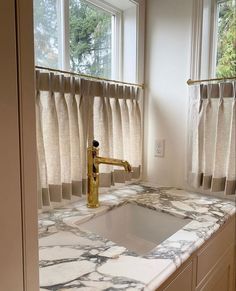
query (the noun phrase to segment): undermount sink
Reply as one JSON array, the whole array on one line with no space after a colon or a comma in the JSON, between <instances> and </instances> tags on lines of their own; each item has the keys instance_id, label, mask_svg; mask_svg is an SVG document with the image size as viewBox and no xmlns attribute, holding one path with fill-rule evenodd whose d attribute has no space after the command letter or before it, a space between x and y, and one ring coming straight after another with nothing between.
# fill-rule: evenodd
<instances>
[{"instance_id":1,"label":"undermount sink","mask_svg":"<svg viewBox=\"0 0 236 291\"><path fill-rule=\"evenodd\" d=\"M141 255L143 255L149 252L159 244L190 222L190 220L176 217L134 204L129 203L109 211L86 222L78 225L80 229L86 231L86 230L97 234L110 240L121 246L125 247L129 250Z\"/></svg>"}]
</instances>

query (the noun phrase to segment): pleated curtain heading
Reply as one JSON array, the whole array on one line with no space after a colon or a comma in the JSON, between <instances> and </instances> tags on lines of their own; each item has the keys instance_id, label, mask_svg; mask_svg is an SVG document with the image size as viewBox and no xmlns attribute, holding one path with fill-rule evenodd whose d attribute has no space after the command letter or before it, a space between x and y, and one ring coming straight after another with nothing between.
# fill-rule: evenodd
<instances>
[{"instance_id":1,"label":"pleated curtain heading","mask_svg":"<svg viewBox=\"0 0 236 291\"><path fill-rule=\"evenodd\" d=\"M140 105L142 90L135 86L119 85L108 82L89 80L73 76L45 72L36 70L36 103L38 171L38 189L39 207L50 206L52 202L60 202L64 199L69 200L74 196L81 196L86 194L87 188L87 146L91 145L93 138L100 142L100 156L105 156L128 160L133 168L133 173L126 173L122 168L105 165L100 165L100 186L109 187L116 182L122 183L133 178L137 179L140 175L142 138Z\"/></svg>"},{"instance_id":2,"label":"pleated curtain heading","mask_svg":"<svg viewBox=\"0 0 236 291\"><path fill-rule=\"evenodd\" d=\"M236 104L236 82L224 82L217 84L199 85L191 86L190 91L189 132L189 171L188 180L191 185L197 188L201 187L205 190L209 190L213 192L223 192L227 195L232 195L236 194L236 140Z\"/></svg>"}]
</instances>

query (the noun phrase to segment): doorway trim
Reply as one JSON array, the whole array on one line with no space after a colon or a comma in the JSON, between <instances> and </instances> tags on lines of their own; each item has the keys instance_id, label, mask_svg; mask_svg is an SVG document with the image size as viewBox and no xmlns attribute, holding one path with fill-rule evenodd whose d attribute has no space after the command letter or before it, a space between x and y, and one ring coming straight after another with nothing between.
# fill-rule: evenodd
<instances>
[{"instance_id":1,"label":"doorway trim","mask_svg":"<svg viewBox=\"0 0 236 291\"><path fill-rule=\"evenodd\" d=\"M34 57L34 45L33 22L33 1L29 0L16 0L16 24L17 46L17 69L18 87L19 121L20 157L21 179L22 232L23 252L24 291L39 291L39 274L38 243L38 211L37 202L38 198L37 191L37 175L36 152L36 124L35 101L35 80Z\"/></svg>"}]
</instances>

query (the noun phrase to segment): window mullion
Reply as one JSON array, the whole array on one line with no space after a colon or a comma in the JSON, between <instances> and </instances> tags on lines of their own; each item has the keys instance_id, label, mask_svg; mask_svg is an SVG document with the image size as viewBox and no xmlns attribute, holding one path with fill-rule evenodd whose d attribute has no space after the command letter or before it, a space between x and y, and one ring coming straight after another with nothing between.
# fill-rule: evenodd
<instances>
[{"instance_id":1,"label":"window mullion","mask_svg":"<svg viewBox=\"0 0 236 291\"><path fill-rule=\"evenodd\" d=\"M118 13L113 16L113 20L112 39L112 54L113 58L112 67L115 69L112 69L113 75L112 77L118 79L122 80L123 78L123 61L122 63L123 56L123 52L122 48L123 44L123 39L122 34L123 36L122 29L123 31L122 24L122 13Z\"/></svg>"},{"instance_id":2,"label":"window mullion","mask_svg":"<svg viewBox=\"0 0 236 291\"><path fill-rule=\"evenodd\" d=\"M112 78L115 79L122 79L121 72L122 72L121 67L122 69L121 62L121 45L120 24L120 15L114 15L112 19Z\"/></svg>"},{"instance_id":3,"label":"window mullion","mask_svg":"<svg viewBox=\"0 0 236 291\"><path fill-rule=\"evenodd\" d=\"M218 17L217 2L216 0L212 0L211 20L211 44L209 56L209 69L210 75L211 77L215 77L216 73L217 52L217 45L218 35L217 37L218 31L217 21Z\"/></svg>"},{"instance_id":4,"label":"window mullion","mask_svg":"<svg viewBox=\"0 0 236 291\"><path fill-rule=\"evenodd\" d=\"M58 16L59 14L59 28L60 26L59 33L59 42L60 62L60 68L64 70L70 70L69 46L69 1L67 0L58 0L58 7L59 11Z\"/></svg>"}]
</instances>

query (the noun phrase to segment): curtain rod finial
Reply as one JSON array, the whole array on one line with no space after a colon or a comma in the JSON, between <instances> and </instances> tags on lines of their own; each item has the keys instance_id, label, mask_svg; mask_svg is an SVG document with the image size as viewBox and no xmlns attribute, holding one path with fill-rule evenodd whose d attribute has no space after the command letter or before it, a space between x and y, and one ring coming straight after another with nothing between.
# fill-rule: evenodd
<instances>
[{"instance_id":1,"label":"curtain rod finial","mask_svg":"<svg viewBox=\"0 0 236 291\"><path fill-rule=\"evenodd\" d=\"M192 80L190 79L189 80L188 78L187 83L189 86L192 82Z\"/></svg>"}]
</instances>

